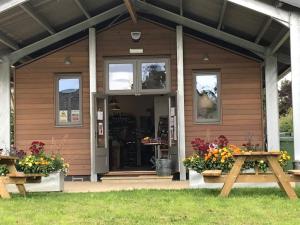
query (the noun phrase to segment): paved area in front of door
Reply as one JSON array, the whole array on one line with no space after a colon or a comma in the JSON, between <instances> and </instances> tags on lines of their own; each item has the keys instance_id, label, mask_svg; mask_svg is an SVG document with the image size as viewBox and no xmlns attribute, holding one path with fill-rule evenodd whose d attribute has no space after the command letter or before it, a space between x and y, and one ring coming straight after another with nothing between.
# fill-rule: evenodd
<instances>
[{"instance_id":1,"label":"paved area in front of door","mask_svg":"<svg viewBox=\"0 0 300 225\"><path fill-rule=\"evenodd\" d=\"M189 184L188 181L168 181L170 180L162 181L138 181L140 182L122 180L122 181L115 182L117 181L111 182L65 182L65 187L64 192L74 193L78 192L99 192L120 191L125 190L146 189L185 189L189 188Z\"/></svg>"}]
</instances>

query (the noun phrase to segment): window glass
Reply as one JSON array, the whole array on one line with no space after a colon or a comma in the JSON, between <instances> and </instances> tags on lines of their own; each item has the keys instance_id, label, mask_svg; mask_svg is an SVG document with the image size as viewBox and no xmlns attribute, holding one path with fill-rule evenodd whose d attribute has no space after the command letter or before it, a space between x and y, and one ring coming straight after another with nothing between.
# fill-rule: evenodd
<instances>
[{"instance_id":1,"label":"window glass","mask_svg":"<svg viewBox=\"0 0 300 225\"><path fill-rule=\"evenodd\" d=\"M109 64L108 68L109 76L109 90L133 90L134 87L133 86L134 74L133 69L134 71L133 64Z\"/></svg>"},{"instance_id":2,"label":"window glass","mask_svg":"<svg viewBox=\"0 0 300 225\"><path fill-rule=\"evenodd\" d=\"M60 76L57 80L57 92L58 90L57 98L57 119L58 125L67 125L80 124L81 122L81 81L80 77L76 77Z\"/></svg>"},{"instance_id":3,"label":"window glass","mask_svg":"<svg viewBox=\"0 0 300 225\"><path fill-rule=\"evenodd\" d=\"M219 98L218 81L218 75L216 74L207 74L203 73L201 74L197 74L195 77L195 98L196 104L195 102L196 120L198 122L216 122L220 120Z\"/></svg>"},{"instance_id":4,"label":"window glass","mask_svg":"<svg viewBox=\"0 0 300 225\"><path fill-rule=\"evenodd\" d=\"M166 63L162 62L159 62L155 63L141 63L141 71L142 81L141 79L142 85L142 89L165 89L167 85L166 78L167 77L166 70Z\"/></svg>"}]
</instances>

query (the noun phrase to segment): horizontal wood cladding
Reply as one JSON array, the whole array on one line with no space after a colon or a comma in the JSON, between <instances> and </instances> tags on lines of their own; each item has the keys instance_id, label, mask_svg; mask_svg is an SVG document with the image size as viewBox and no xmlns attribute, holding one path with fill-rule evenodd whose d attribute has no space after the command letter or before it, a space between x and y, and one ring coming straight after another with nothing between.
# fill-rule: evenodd
<instances>
[{"instance_id":1,"label":"horizontal wood cladding","mask_svg":"<svg viewBox=\"0 0 300 225\"><path fill-rule=\"evenodd\" d=\"M41 140L46 142L48 151L59 151L70 164L70 175L90 175L90 142L89 109L89 76L88 53L88 40L85 39L22 67L16 70L16 143L18 147L26 149L33 140ZM254 143L262 144L263 138L261 97L261 71L259 63L248 59L223 49L189 37L184 37L184 61L186 144L187 156L193 152L190 143L195 137L201 137L211 141L217 136L225 134L231 142L241 146L251 135ZM163 57L170 58L171 82L172 91L176 91L177 82L176 47L176 35L175 31L163 28L154 24L140 20L136 25L128 21L97 34L97 90L102 93L105 89L105 73L104 62L109 59L152 58ZM83 126L66 128L55 127L54 90L54 79L55 73L73 73L82 73L83 97ZM193 73L198 70L216 70L221 72L221 94L222 120L221 124L204 125L195 123L193 117ZM130 31L141 31L142 35L140 42L132 42ZM145 54L139 55L129 55L129 48L143 48ZM63 64L65 57L71 57L72 65ZM206 62L202 61L203 54L208 54L210 60Z\"/></svg>"},{"instance_id":2,"label":"horizontal wood cladding","mask_svg":"<svg viewBox=\"0 0 300 225\"><path fill-rule=\"evenodd\" d=\"M262 108L261 89L261 68L259 63L214 46L196 40L189 37L184 37L184 63L185 101L186 143L186 149L187 155L192 154L191 142L194 138L199 137L203 138L209 141L213 141L218 135L225 135L231 143L241 145L246 142L251 138L253 143L263 144ZM221 76L221 124L198 124L194 122L193 101L194 94L193 85L193 74L200 70L215 70L220 72ZM209 61L205 62L201 60L204 54L209 55Z\"/></svg>"},{"instance_id":3,"label":"horizontal wood cladding","mask_svg":"<svg viewBox=\"0 0 300 225\"><path fill-rule=\"evenodd\" d=\"M50 152L59 152L64 157L66 161L70 163L70 175L86 175L90 174L90 153L89 110L89 78L88 55L88 41L84 40L65 48L22 67L16 70L16 145L22 149L27 149L33 140L40 140L46 142L46 150ZM56 73L78 73L82 75L83 99L83 126L75 127L63 128L55 126L55 105L54 80ZM72 65L65 65L64 61L67 56L71 57Z\"/></svg>"}]
</instances>

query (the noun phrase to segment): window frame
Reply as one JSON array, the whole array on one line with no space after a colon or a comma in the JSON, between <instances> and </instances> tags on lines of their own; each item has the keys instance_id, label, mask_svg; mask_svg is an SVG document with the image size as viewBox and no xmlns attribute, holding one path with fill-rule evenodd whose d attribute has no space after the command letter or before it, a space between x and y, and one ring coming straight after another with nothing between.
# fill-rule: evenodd
<instances>
[{"instance_id":1,"label":"window frame","mask_svg":"<svg viewBox=\"0 0 300 225\"><path fill-rule=\"evenodd\" d=\"M55 126L58 127L79 127L83 126L83 110L82 103L83 99L82 77L81 73L57 73L55 77L55 122ZM70 122L66 123L60 123L59 120L59 80L62 79L79 79L79 108L80 114L79 119L80 119L78 123L74 123Z\"/></svg>"},{"instance_id":2,"label":"window frame","mask_svg":"<svg viewBox=\"0 0 300 225\"><path fill-rule=\"evenodd\" d=\"M106 60L105 63L105 85L106 93L108 94L127 95L134 95L136 91L136 70L136 60L124 59L120 59L122 60ZM110 90L109 87L109 65L111 64L132 64L133 66L133 89L131 90Z\"/></svg>"},{"instance_id":3,"label":"window frame","mask_svg":"<svg viewBox=\"0 0 300 225\"><path fill-rule=\"evenodd\" d=\"M221 124L222 122L222 116L221 97L221 72L217 70L214 71L210 70L198 70L193 72L193 106L194 122L197 124ZM217 91L218 97L217 101L218 111L218 118L216 119L198 119L198 114L197 99L196 84L197 84L196 77L199 76L206 76L209 75L215 75L217 78Z\"/></svg>"},{"instance_id":4,"label":"window frame","mask_svg":"<svg viewBox=\"0 0 300 225\"><path fill-rule=\"evenodd\" d=\"M150 59L143 59L137 60L137 71L141 72L140 73L139 75L140 75L137 79L137 89L140 94L166 94L170 92L171 81L170 64L170 60L167 58L152 58ZM142 89L142 64L145 63L165 63L166 67L166 88L162 89ZM135 75L138 76L138 75L139 74Z\"/></svg>"},{"instance_id":5,"label":"window frame","mask_svg":"<svg viewBox=\"0 0 300 225\"><path fill-rule=\"evenodd\" d=\"M136 95L159 94L165 94L170 93L171 87L171 78L170 59L168 58L162 58L156 57L158 58L147 58L139 59L135 58L133 59L113 59L105 60L104 64L105 70L105 90L106 94L117 95ZM142 87L142 77L140 71L141 73L141 67L143 63L165 63L166 65L166 88L162 89L147 89L143 90ZM131 90L110 90L109 87L109 64L132 64L133 66L133 89Z\"/></svg>"}]
</instances>

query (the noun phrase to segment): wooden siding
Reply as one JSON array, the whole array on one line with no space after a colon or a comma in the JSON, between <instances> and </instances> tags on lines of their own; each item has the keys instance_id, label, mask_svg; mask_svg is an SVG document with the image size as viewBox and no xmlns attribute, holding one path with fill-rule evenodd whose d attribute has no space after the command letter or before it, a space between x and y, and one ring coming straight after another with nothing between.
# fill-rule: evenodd
<instances>
[{"instance_id":1,"label":"wooden siding","mask_svg":"<svg viewBox=\"0 0 300 225\"><path fill-rule=\"evenodd\" d=\"M263 141L262 111L261 86L261 68L259 63L241 56L237 55L225 50L185 36L184 41L184 60L185 66L184 70L185 74L185 105L186 139L186 150L188 155L193 152L190 143L194 138L199 137L212 141L219 135L225 135L231 143L241 145L247 142L250 136L254 144L258 144L262 145ZM220 71L221 77L221 123L208 125L194 123L193 106L194 91L193 88L193 74L198 70L213 70ZM209 61L202 61L203 54L208 54Z\"/></svg>"},{"instance_id":2,"label":"wooden siding","mask_svg":"<svg viewBox=\"0 0 300 225\"><path fill-rule=\"evenodd\" d=\"M86 175L90 174L90 160L89 101L88 46L88 41L84 40L47 56L16 70L16 143L18 148L27 149L30 144L33 140L40 140L46 142L47 151L51 152L55 152L59 151L70 165L70 175ZM64 128L55 126L55 79L56 73L78 73L82 75L83 99L83 126L79 127L69 127ZM65 65L64 60L67 55L71 57L72 65Z\"/></svg>"},{"instance_id":3,"label":"wooden siding","mask_svg":"<svg viewBox=\"0 0 300 225\"><path fill-rule=\"evenodd\" d=\"M19 147L26 148L32 140L41 140L47 143L49 151L60 148L62 154L71 165L70 175L90 175L89 107L88 53L88 41L84 40L42 58L32 63L17 69L16 74L16 142ZM214 46L189 37L184 37L185 89L186 142L187 154L192 154L190 143L194 137L202 137L212 140L217 136L223 134L227 136L231 142L239 145L246 141L249 135L252 135L254 143L262 144L263 137L261 99L261 73L260 64L254 61ZM137 25L127 21L108 30L97 34L97 90L102 93L105 89L104 63L105 59L117 59L147 57L169 57L171 62L172 90L176 92L176 32L145 21L139 21ZM83 127L61 128L55 127L54 96L54 74L58 72L77 72L82 73L83 81ZM218 125L200 125L193 122L193 72L202 69L209 69L221 71L221 79L222 85L221 89L222 123ZM139 43L132 42L130 31L142 31L142 37ZM129 48L144 48L144 55L129 55ZM71 56L72 65L64 65L65 56ZM201 61L204 53L209 54L210 62ZM54 147L62 143L64 147ZM52 144L53 140L57 144Z\"/></svg>"}]
</instances>

